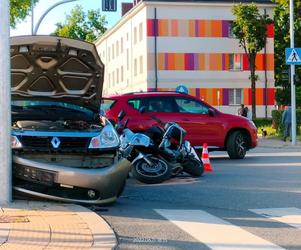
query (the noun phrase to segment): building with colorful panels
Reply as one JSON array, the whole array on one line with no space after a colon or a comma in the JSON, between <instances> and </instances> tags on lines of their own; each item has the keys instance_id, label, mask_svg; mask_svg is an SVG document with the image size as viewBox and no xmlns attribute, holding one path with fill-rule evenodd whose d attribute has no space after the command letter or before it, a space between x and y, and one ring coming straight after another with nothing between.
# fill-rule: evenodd
<instances>
[{"instance_id":1,"label":"building with colorful panels","mask_svg":"<svg viewBox=\"0 0 301 250\"><path fill-rule=\"evenodd\" d=\"M239 45L238 40L234 38L231 32L231 23L234 18L231 10L236 1L202 1L198 0L184 1L150 0L137 2L131 10L126 13L116 25L96 41L96 46L105 66L105 75L104 94L109 95L136 91L161 90L174 90L182 86L190 94L200 98L224 112L236 114L240 103L251 106L251 92L249 76L250 74L247 56ZM274 29L272 24L267 27L267 43L265 48L259 52L256 61L256 73L258 77L256 95L257 117L270 116L273 108L275 91L274 82ZM267 13L272 19L274 5L269 1L256 1L260 11Z\"/></svg>"}]
</instances>

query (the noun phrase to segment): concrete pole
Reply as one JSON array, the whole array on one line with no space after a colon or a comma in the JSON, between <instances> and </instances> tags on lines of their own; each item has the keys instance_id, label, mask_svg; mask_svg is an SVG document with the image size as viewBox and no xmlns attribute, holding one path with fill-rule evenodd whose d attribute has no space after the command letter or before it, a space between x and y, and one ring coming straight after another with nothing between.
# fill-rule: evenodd
<instances>
[{"instance_id":1,"label":"concrete pole","mask_svg":"<svg viewBox=\"0 0 301 250\"><path fill-rule=\"evenodd\" d=\"M0 186L1 190L0 195L0 204L6 204L11 202L12 196L12 177L11 148L11 94L10 71L10 53L9 38L10 34L9 17L10 10L9 5L9 0L1 0L0 5L0 73Z\"/></svg>"},{"instance_id":2,"label":"concrete pole","mask_svg":"<svg viewBox=\"0 0 301 250\"><path fill-rule=\"evenodd\" d=\"M292 141L292 145L296 145L296 96L294 79L295 71L295 65L292 65L291 63L291 69L290 67L291 73L291 95L292 123L291 131ZM293 48L294 48L294 1L292 0L290 0L290 47Z\"/></svg>"}]
</instances>

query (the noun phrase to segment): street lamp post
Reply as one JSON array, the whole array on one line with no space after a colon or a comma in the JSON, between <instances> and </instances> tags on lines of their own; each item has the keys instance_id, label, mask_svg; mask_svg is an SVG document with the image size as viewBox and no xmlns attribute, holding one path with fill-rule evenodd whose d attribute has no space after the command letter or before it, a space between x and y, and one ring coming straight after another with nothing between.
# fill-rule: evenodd
<instances>
[{"instance_id":1,"label":"street lamp post","mask_svg":"<svg viewBox=\"0 0 301 250\"><path fill-rule=\"evenodd\" d=\"M291 106L292 118L291 125L292 123L291 130L292 144L295 145L296 145L296 96L294 79L295 71L295 65L291 64L290 68L291 72ZM294 48L294 1L292 0L290 0L290 47L293 48Z\"/></svg>"},{"instance_id":2,"label":"street lamp post","mask_svg":"<svg viewBox=\"0 0 301 250\"><path fill-rule=\"evenodd\" d=\"M45 17L51 10L60 5L66 3L77 1L78 0L64 0L56 3L47 9L42 15L39 19L34 29L34 0L31 0L31 4L32 18L32 26L31 31L32 29L32 35L36 35L37 32L41 23Z\"/></svg>"}]
</instances>

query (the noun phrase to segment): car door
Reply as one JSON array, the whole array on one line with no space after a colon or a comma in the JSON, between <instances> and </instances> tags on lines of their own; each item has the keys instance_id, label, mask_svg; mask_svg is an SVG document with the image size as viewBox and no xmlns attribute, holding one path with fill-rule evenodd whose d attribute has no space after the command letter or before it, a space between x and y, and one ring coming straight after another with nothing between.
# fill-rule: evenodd
<instances>
[{"instance_id":1,"label":"car door","mask_svg":"<svg viewBox=\"0 0 301 250\"><path fill-rule=\"evenodd\" d=\"M210 112L211 107L200 101L193 99L189 97L175 96L173 101L178 108L178 113L176 122L180 124L187 132L187 139L195 146L202 146L205 142L211 147L222 147L224 139L223 135L224 133L224 125L219 119L217 114L215 114L212 108Z\"/></svg>"}]
</instances>

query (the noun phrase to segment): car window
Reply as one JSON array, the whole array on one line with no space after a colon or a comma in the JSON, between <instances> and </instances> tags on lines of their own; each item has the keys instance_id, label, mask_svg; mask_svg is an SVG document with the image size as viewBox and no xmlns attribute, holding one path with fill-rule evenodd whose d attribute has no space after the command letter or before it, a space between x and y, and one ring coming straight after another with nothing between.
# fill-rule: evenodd
<instances>
[{"instance_id":1,"label":"car window","mask_svg":"<svg viewBox=\"0 0 301 250\"><path fill-rule=\"evenodd\" d=\"M143 104L146 108L147 111L152 112L178 112L177 105L175 105L173 98L166 96L162 96L164 97L156 97L146 98L145 103Z\"/></svg>"},{"instance_id":2,"label":"car window","mask_svg":"<svg viewBox=\"0 0 301 250\"><path fill-rule=\"evenodd\" d=\"M141 106L141 99L132 99L128 101L128 104L134 108L134 109L139 110Z\"/></svg>"},{"instance_id":3,"label":"car window","mask_svg":"<svg viewBox=\"0 0 301 250\"><path fill-rule=\"evenodd\" d=\"M105 113L108 109L109 111L113 106L116 101L111 99L103 99L101 103L101 111L102 109Z\"/></svg>"},{"instance_id":4,"label":"car window","mask_svg":"<svg viewBox=\"0 0 301 250\"><path fill-rule=\"evenodd\" d=\"M176 103L179 108L179 112L184 113L189 113L204 114L208 114L208 110L209 110L208 106L205 105L195 100L187 98L176 97L175 99Z\"/></svg>"}]
</instances>

